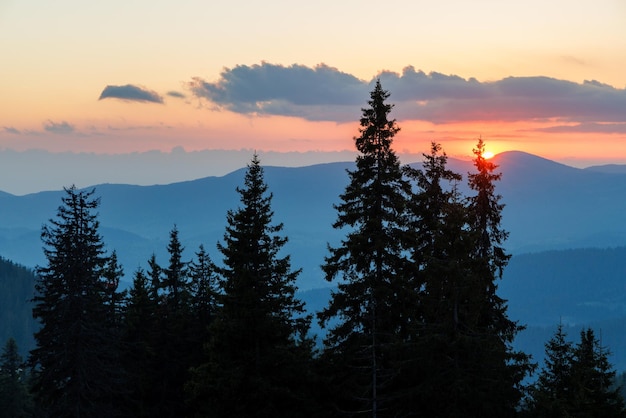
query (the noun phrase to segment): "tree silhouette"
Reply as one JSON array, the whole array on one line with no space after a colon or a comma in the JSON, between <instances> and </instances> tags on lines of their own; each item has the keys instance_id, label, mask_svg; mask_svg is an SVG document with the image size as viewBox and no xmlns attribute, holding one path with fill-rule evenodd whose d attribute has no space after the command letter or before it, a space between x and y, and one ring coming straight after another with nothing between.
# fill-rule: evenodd
<instances>
[{"instance_id":1,"label":"tree silhouette","mask_svg":"<svg viewBox=\"0 0 626 418\"><path fill-rule=\"evenodd\" d=\"M370 96L369 107L362 109L360 136L355 138L357 150L356 169L348 172L351 181L341 196L341 203L336 206L338 217L333 227L347 230L346 237L338 247L329 247L330 255L326 257L323 269L328 281L338 280L337 291L333 292L330 303L318 316L323 326L333 319L339 321L329 329L325 342L324 356L336 374L330 396L337 395L344 400L338 400L337 408L354 413L365 413L375 417L382 410L392 408L392 396L384 390L398 373L394 365L394 350L402 340L402 336L415 313L414 291L405 276L407 265L404 242L406 229L405 214L410 185L403 175L398 158L391 147L393 138L399 130L394 119L387 119L393 105L385 103L389 96L378 80Z\"/></svg>"},{"instance_id":2,"label":"tree silhouette","mask_svg":"<svg viewBox=\"0 0 626 418\"><path fill-rule=\"evenodd\" d=\"M271 196L268 192L259 158L255 155L245 175L244 188L237 188L243 206L227 212L227 225L223 243L217 245L223 256L223 267L219 268L221 292L218 299L219 303L215 318L211 325L206 362L194 369L193 377L187 386L191 404L202 414L220 417L244 416L249 417L277 417L314 416L311 400L308 395L312 342L306 337L311 319L304 315L304 304L295 298L295 281L299 272L291 269L289 256L280 257L279 253L288 239L277 235L283 228L282 224L272 224Z\"/></svg>"},{"instance_id":3,"label":"tree silhouette","mask_svg":"<svg viewBox=\"0 0 626 418\"><path fill-rule=\"evenodd\" d=\"M105 275L105 269L110 259L105 254L104 245L98 231L99 222L94 211L99 205L99 199L93 198L94 191L80 191L73 187L67 189L55 218L42 228L42 238L47 265L37 268L38 278L34 300L33 315L41 321L41 328L35 335L37 346L31 351L30 360L34 373L34 393L44 410L56 417L88 416L93 417L112 417L118 414L116 401L120 389L119 360L107 305L111 295Z\"/></svg>"}]
</instances>

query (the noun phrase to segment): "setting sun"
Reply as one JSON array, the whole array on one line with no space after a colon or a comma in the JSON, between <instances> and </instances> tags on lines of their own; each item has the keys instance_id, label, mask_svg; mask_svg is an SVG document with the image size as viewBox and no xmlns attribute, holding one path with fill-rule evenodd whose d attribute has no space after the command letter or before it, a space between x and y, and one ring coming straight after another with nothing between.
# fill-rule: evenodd
<instances>
[{"instance_id":1,"label":"setting sun","mask_svg":"<svg viewBox=\"0 0 626 418\"><path fill-rule=\"evenodd\" d=\"M482 153L483 158L488 159L494 157L494 153L490 151L484 151L483 155Z\"/></svg>"}]
</instances>

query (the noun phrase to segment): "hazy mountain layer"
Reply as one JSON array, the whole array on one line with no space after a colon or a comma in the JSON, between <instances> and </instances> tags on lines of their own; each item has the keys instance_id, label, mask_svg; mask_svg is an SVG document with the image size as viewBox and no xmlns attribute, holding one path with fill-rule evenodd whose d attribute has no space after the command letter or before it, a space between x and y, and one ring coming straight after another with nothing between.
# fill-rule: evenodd
<instances>
[{"instance_id":1,"label":"hazy mountain layer","mask_svg":"<svg viewBox=\"0 0 626 418\"><path fill-rule=\"evenodd\" d=\"M503 176L497 188L507 206L503 213L503 225L511 233L506 248L514 254L546 250L626 245L626 174L577 169L521 152L507 152L495 157ZM226 211L239 205L236 188L242 184L243 173L242 169L221 177L212 177L166 185L140 186L105 184L96 186L96 194L101 197L100 219L105 242L110 249L116 249L128 276L154 253L164 262L168 232L176 224L186 248L185 256L190 259L202 242L213 257L217 258L215 243L220 240L225 227ZM319 267L326 253L326 243L336 244L344 234L331 228L336 215L333 204L338 202L348 180L345 170L353 166L352 162L323 164L297 168L265 167L267 183L274 195L273 207L276 221L285 223L285 234L291 239L285 250L292 254L294 266L304 268L299 287L306 289L325 286ZM16 196L0 193L0 255L29 267L44 262L39 235L42 225L54 216L63 192L58 191ZM469 161L450 160L450 167L465 175L472 167Z\"/></svg>"},{"instance_id":2,"label":"hazy mountain layer","mask_svg":"<svg viewBox=\"0 0 626 418\"><path fill-rule=\"evenodd\" d=\"M571 338L576 339L579 325L592 323L602 330L603 343L610 346L619 369L626 369L626 361L619 354L626 349L626 276L626 171L621 167L577 169L521 152L508 152L495 157L503 176L496 188L507 205L503 213L504 228L511 233L506 246L514 255L500 283L500 294L508 300L510 317L530 327L517 338L520 348L541 357L544 343L560 320L571 326ZM242 185L244 169L220 177L211 177L168 185L146 186L104 184L95 186L97 195L101 196L100 218L104 240L110 249L116 249L128 277L154 253L163 264L167 262L165 249L170 229L176 224L186 249L185 258L190 259L202 242L216 262L220 259L214 244L220 240L224 231L227 210L238 206L237 187ZM265 177L274 196L275 221L285 223L285 234L290 238L285 250L292 255L293 266L304 268L299 283L301 289L315 289L303 294L310 310L317 311L326 305L330 284L324 281L320 269L328 242L335 245L344 234L331 228L336 215L333 207L348 181L346 170L354 166L352 162L315 165L301 168L265 167ZM62 190L18 196L0 192L0 256L31 267L44 262L40 238L41 226L54 216L63 195ZM471 162L451 160L449 167L465 175L472 169Z\"/></svg>"}]
</instances>

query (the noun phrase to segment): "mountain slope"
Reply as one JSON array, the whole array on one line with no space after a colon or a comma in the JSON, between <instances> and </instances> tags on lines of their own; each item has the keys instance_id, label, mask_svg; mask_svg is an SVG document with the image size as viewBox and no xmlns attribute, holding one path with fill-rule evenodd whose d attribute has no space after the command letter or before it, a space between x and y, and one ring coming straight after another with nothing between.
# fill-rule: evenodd
<instances>
[{"instance_id":1,"label":"mountain slope","mask_svg":"<svg viewBox=\"0 0 626 418\"><path fill-rule=\"evenodd\" d=\"M511 235L506 247L516 253L554 249L579 248L595 246L602 247L624 245L626 241L626 174L614 174L577 169L524 153L518 152L507 152L497 156L494 161L500 165L503 176L496 189L503 197L503 202L507 205L503 213L503 223Z\"/></svg>"},{"instance_id":2,"label":"mountain slope","mask_svg":"<svg viewBox=\"0 0 626 418\"><path fill-rule=\"evenodd\" d=\"M605 341L614 351L626 349L626 345L613 330L626 314L626 247L626 173L616 170L577 169L521 152L507 152L493 158L503 175L496 188L506 206L503 215L504 228L511 233L505 247L514 255L499 286L502 296L509 300L511 318L532 326L520 340L536 353L541 353L544 336L550 334L549 328L560 320L573 325L594 321L605 330ZM245 170L241 169L222 177L211 177L168 185L144 186L105 184L95 186L97 195L103 200L100 209L101 232L109 249L115 248L129 280L135 269L144 265L153 252L161 263L167 262L166 247L170 229L176 224L185 247L184 258L191 259L199 244L203 243L215 261L220 262L215 243L221 239L226 223L226 211L239 205L236 189L242 185ZM314 310L324 306L329 291L319 266L323 263L327 243L336 244L344 234L331 228L336 216L333 204L338 202L348 180L345 170L354 167L352 162L344 162L296 168L265 167L266 180L274 197L275 222L283 222L289 241L284 250L292 255L292 266L304 268L298 284L306 293ZM0 256L31 267L44 262L40 238L41 226L54 216L64 191L55 191L16 196L0 192ZM472 162L450 159L450 168L465 175L472 170Z\"/></svg>"},{"instance_id":3,"label":"mountain slope","mask_svg":"<svg viewBox=\"0 0 626 418\"><path fill-rule=\"evenodd\" d=\"M612 174L573 168L522 152L507 152L494 157L504 176L496 187L506 206L503 213L503 225L511 233L505 247L514 254L534 251L626 245L626 174ZM96 194L101 197L100 218L104 239L110 249L116 248L128 276L154 253L164 263L168 232L175 224L186 247L185 257L189 260L202 242L214 259L218 258L214 244L221 239L224 230L227 210L236 208L239 204L236 188L242 184L244 168L222 177L211 177L168 185L140 186L105 184L96 186ZM265 167L267 184L274 195L275 222L284 222L284 231L290 241L284 250L293 255L293 266L304 268L299 284L303 288L325 287L319 266L323 263L327 243L336 244L343 236L342 232L333 230L331 225L337 216L332 204L337 203L349 179L345 171L353 166L353 162L324 164L297 168ZM42 224L54 216L63 192L57 191L18 196L0 193L0 254L27 266L33 266L44 262L39 237ZM450 159L449 167L465 175L473 168L471 162Z\"/></svg>"},{"instance_id":4,"label":"mountain slope","mask_svg":"<svg viewBox=\"0 0 626 418\"><path fill-rule=\"evenodd\" d=\"M34 294L35 277L32 271L3 258L0 258L0 344L4 345L9 338L14 338L23 357L33 348L34 340L33 334L37 328L37 323L32 316L32 305L31 300Z\"/></svg>"}]
</instances>

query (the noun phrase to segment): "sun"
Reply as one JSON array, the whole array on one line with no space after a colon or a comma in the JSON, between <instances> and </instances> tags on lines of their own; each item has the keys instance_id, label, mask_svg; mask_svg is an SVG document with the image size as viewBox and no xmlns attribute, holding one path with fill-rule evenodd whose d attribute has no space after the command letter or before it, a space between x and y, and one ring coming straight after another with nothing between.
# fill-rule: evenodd
<instances>
[{"instance_id":1,"label":"sun","mask_svg":"<svg viewBox=\"0 0 626 418\"><path fill-rule=\"evenodd\" d=\"M495 154L491 151L484 151L482 155L483 158L485 159L489 159L493 158Z\"/></svg>"}]
</instances>

